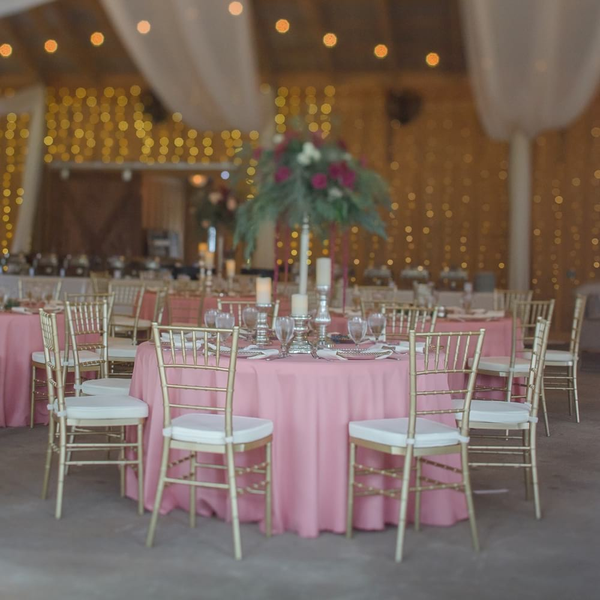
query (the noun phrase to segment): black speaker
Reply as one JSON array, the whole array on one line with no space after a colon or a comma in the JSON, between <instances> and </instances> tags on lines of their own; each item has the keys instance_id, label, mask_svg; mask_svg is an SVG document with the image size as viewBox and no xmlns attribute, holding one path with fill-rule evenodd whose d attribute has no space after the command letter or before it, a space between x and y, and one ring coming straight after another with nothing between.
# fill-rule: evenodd
<instances>
[{"instance_id":1,"label":"black speaker","mask_svg":"<svg viewBox=\"0 0 600 600\"><path fill-rule=\"evenodd\" d=\"M416 118L420 112L422 104L422 98L417 92L410 90L405 90L398 92L392 91L388 92L386 107L389 118L398 122L403 125L407 124Z\"/></svg>"},{"instance_id":2,"label":"black speaker","mask_svg":"<svg viewBox=\"0 0 600 600\"><path fill-rule=\"evenodd\" d=\"M151 90L143 92L141 97L141 101L144 106L144 113L148 115L152 118L153 123L160 123L165 121L169 115L169 113L160 100Z\"/></svg>"}]
</instances>

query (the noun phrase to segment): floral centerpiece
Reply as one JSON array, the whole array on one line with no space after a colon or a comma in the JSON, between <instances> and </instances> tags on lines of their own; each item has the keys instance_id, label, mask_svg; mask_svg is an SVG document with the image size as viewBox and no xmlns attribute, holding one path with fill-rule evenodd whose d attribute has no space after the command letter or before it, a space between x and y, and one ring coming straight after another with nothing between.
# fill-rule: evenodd
<instances>
[{"instance_id":1,"label":"floral centerpiece","mask_svg":"<svg viewBox=\"0 0 600 600\"><path fill-rule=\"evenodd\" d=\"M216 186L210 182L207 185L197 191L192 198L192 202L195 208L195 213L198 225L201 230L206 230L211 227L215 227L219 230L224 230L233 231L235 224L235 218L239 203L233 191L226 186Z\"/></svg>"},{"instance_id":2,"label":"floral centerpiece","mask_svg":"<svg viewBox=\"0 0 600 600\"><path fill-rule=\"evenodd\" d=\"M261 223L268 221L295 227L308 217L312 230L324 237L330 226L335 225L342 231L354 225L358 225L370 232L385 237L385 227L379 213L380 208L389 208L389 196L387 184L376 172L366 167L364 161L358 160L351 155L342 141L303 131L292 130L283 135L275 136L273 149L255 149L253 158L257 161L255 182L257 190L254 198L240 206L237 212L234 243L244 242L247 258L252 254Z\"/></svg>"}]
</instances>

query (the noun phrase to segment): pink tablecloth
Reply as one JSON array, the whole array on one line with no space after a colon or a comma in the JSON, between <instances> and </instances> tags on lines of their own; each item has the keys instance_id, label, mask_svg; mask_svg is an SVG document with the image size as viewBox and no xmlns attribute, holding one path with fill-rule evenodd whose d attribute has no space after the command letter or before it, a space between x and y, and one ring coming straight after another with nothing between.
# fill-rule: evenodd
<instances>
[{"instance_id":1,"label":"pink tablecloth","mask_svg":"<svg viewBox=\"0 0 600 600\"><path fill-rule=\"evenodd\" d=\"M273 461L274 477L273 502L273 525L276 532L293 531L305 537L314 537L321 531L343 532L345 526L348 445L348 423L353 420L406 416L408 411L408 360L393 360L338 362L316 361L309 357L295 357L285 360L272 361L238 360L234 414L270 418L274 423ZM152 510L156 490L162 446L163 410L155 352L151 344L143 344L138 351L131 390L131 394L149 403L150 413L145 431L145 507ZM424 492L422 500L422 521L428 524L449 525L467 517L464 496L456 491ZM356 499L355 527L371 530L384 528L385 523L397 523L398 503L390 499L373 497ZM215 513L224 518L228 517L227 496L211 490L198 489L198 510L202 514ZM162 507L163 514L176 507L188 509L189 493L185 486L172 485L165 492ZM243 496L240 500L240 514L243 521L261 521L263 517L263 497ZM359 451L359 462L381 466L391 461L376 453ZM440 395L426 400L422 405L449 406L449 396ZM428 467L429 474L447 482L453 475L440 469ZM447 389L447 378L437 375L434 381L428 382L432 389ZM135 475L128 473L128 494L136 498ZM459 466L459 456L442 457L448 464ZM453 425L452 415L444 415L441 420ZM199 400L186 396L186 402ZM375 477L376 484L381 484L380 477Z\"/></svg>"},{"instance_id":2,"label":"pink tablecloth","mask_svg":"<svg viewBox=\"0 0 600 600\"><path fill-rule=\"evenodd\" d=\"M31 354L35 351L43 351L43 345L39 316L19 314L10 312L0 312L0 427L17 427L29 425L31 381ZM45 402L36 402L35 423L48 423L48 416ZM58 314L57 319L60 341L64 344L64 314ZM40 371L37 376L44 376Z\"/></svg>"}]
</instances>

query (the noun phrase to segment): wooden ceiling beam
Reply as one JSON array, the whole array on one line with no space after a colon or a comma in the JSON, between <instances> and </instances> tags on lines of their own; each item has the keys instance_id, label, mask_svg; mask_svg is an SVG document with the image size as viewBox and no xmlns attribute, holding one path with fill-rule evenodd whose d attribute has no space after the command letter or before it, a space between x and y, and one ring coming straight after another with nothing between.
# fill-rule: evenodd
<instances>
[{"instance_id":1,"label":"wooden ceiling beam","mask_svg":"<svg viewBox=\"0 0 600 600\"><path fill-rule=\"evenodd\" d=\"M274 77L271 59L271 49L268 43L268 32L262 30L258 17L258 2L255 1L251 11L251 26L256 44L257 57L262 78L268 82L272 81Z\"/></svg>"},{"instance_id":2,"label":"wooden ceiling beam","mask_svg":"<svg viewBox=\"0 0 600 600\"><path fill-rule=\"evenodd\" d=\"M324 68L329 72L333 71L333 64L332 49L326 47L323 43L323 35L328 32L321 7L315 0L300 0L299 3L302 7L305 16L307 20L309 29L317 45L320 49L320 55Z\"/></svg>"},{"instance_id":3,"label":"wooden ceiling beam","mask_svg":"<svg viewBox=\"0 0 600 600\"><path fill-rule=\"evenodd\" d=\"M393 33L392 16L390 0L377 0L377 4L376 15L378 24L378 28L381 33L382 41L388 48L388 55L385 60L387 63L390 69L396 68L398 63L398 56Z\"/></svg>"}]
</instances>

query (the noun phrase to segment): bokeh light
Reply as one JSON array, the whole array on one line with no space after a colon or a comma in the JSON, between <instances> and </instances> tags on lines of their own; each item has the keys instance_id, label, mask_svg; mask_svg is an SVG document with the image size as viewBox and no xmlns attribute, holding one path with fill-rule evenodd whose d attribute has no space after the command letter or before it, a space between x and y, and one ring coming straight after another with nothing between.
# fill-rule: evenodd
<instances>
[{"instance_id":1,"label":"bokeh light","mask_svg":"<svg viewBox=\"0 0 600 600\"><path fill-rule=\"evenodd\" d=\"M230 2L228 9L230 13L234 16L238 16L242 14L244 8L242 3L239 1L232 1L234 2Z\"/></svg>"},{"instance_id":2,"label":"bokeh light","mask_svg":"<svg viewBox=\"0 0 600 600\"><path fill-rule=\"evenodd\" d=\"M90 41L93 45L97 47L102 45L104 43L105 39L104 35L101 32L97 31L93 33L92 33L90 37Z\"/></svg>"},{"instance_id":3,"label":"bokeh light","mask_svg":"<svg viewBox=\"0 0 600 600\"><path fill-rule=\"evenodd\" d=\"M323 37L323 42L326 47L332 48L332 47L336 46L338 39L337 41L337 36L333 33L326 33Z\"/></svg>"},{"instance_id":4,"label":"bokeh light","mask_svg":"<svg viewBox=\"0 0 600 600\"><path fill-rule=\"evenodd\" d=\"M146 20L142 20L138 22L137 26L137 30L140 34L144 35L149 33L151 29L151 25L149 21Z\"/></svg>"},{"instance_id":5,"label":"bokeh light","mask_svg":"<svg viewBox=\"0 0 600 600\"><path fill-rule=\"evenodd\" d=\"M7 43L3 43L0 47L0 56L4 58L11 56L13 49L11 45Z\"/></svg>"},{"instance_id":6,"label":"bokeh light","mask_svg":"<svg viewBox=\"0 0 600 600\"><path fill-rule=\"evenodd\" d=\"M279 33L284 34L288 32L290 28L290 24L288 20L284 19L279 19L275 24L275 28Z\"/></svg>"},{"instance_id":7,"label":"bokeh light","mask_svg":"<svg viewBox=\"0 0 600 600\"><path fill-rule=\"evenodd\" d=\"M44 48L47 53L54 53L57 51L58 47L58 43L53 39L49 39L44 43Z\"/></svg>"},{"instance_id":8,"label":"bokeh light","mask_svg":"<svg viewBox=\"0 0 600 600\"><path fill-rule=\"evenodd\" d=\"M379 44L375 46L374 50L374 54L377 58L381 59L385 58L388 54L388 47L384 44Z\"/></svg>"},{"instance_id":9,"label":"bokeh light","mask_svg":"<svg viewBox=\"0 0 600 600\"><path fill-rule=\"evenodd\" d=\"M433 68L438 66L440 61L440 59L439 55L435 52L431 52L426 55L425 59L426 63L428 66Z\"/></svg>"}]
</instances>

